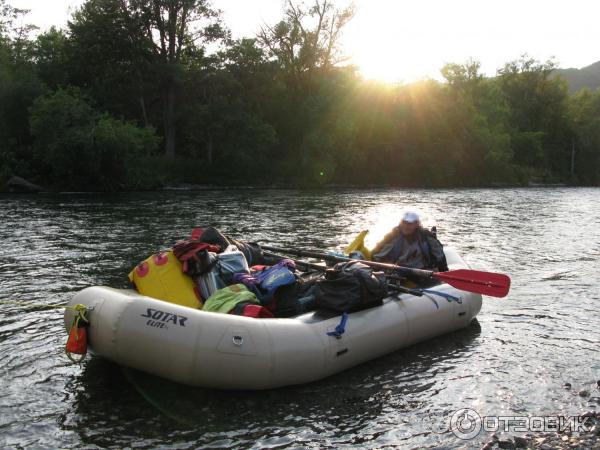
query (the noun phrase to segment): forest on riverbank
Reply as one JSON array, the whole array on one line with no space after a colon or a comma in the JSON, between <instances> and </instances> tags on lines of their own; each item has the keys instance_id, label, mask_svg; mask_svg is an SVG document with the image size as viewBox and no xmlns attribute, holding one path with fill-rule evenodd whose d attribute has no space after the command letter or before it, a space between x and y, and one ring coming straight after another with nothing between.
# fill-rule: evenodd
<instances>
[{"instance_id":1,"label":"forest on riverbank","mask_svg":"<svg viewBox=\"0 0 600 450\"><path fill-rule=\"evenodd\" d=\"M255 36L233 40L215 2L201 0L88 0L73 13L65 29L36 30L27 24L27 11L12 8L7 0L0 0L0 186L13 174L54 189L105 191L147 189L183 184L316 186L334 184L422 187L517 185L531 182L600 185L600 92L583 89L570 96L565 80L553 74L556 64L522 57L499 68L495 77L483 77L478 61L447 64L441 70L444 81L424 80L407 84L392 84L364 79L340 50L340 37L354 13L353 6L341 7L328 0L316 0L310 4L286 2L280 23L264 25Z\"/></svg>"}]
</instances>

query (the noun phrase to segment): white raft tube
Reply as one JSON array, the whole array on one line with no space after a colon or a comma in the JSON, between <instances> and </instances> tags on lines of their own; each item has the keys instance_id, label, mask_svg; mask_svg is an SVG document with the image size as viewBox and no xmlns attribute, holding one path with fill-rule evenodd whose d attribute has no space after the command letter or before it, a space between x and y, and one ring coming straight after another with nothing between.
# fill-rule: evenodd
<instances>
[{"instance_id":1,"label":"white raft tube","mask_svg":"<svg viewBox=\"0 0 600 450\"><path fill-rule=\"evenodd\" d=\"M445 283L431 289L459 297L461 302L449 301L442 297L428 294L421 297L404 294L387 298L381 306L349 314L344 334L338 338L328 335L340 322L340 316L331 317L311 312L295 318L277 319L256 319L233 315L212 313L173 304L143 296L134 291L99 287L86 288L74 296L68 305L83 304L90 308L88 340L91 351L116 363L188 385L227 389L267 389L315 381L407 346L468 326L481 309L482 295L459 291ZM456 252L445 249L450 270L468 267ZM73 320L73 311L66 309L65 324L67 332Z\"/></svg>"}]
</instances>

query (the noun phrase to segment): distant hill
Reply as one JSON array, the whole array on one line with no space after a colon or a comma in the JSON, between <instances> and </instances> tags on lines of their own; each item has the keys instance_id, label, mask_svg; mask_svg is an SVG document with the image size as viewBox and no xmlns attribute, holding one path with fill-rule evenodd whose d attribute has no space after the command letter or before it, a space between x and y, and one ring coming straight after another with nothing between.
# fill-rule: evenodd
<instances>
[{"instance_id":1,"label":"distant hill","mask_svg":"<svg viewBox=\"0 0 600 450\"><path fill-rule=\"evenodd\" d=\"M585 87L594 90L600 87L600 61L599 61L580 69L573 68L561 69L557 69L555 73L565 79L569 85L569 92L573 93Z\"/></svg>"}]
</instances>

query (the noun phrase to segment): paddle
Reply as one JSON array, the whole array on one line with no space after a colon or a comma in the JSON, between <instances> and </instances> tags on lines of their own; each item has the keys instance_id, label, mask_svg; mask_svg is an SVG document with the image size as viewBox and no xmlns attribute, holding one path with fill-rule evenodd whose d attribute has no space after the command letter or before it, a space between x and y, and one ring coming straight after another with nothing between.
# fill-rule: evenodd
<instances>
[{"instance_id":1,"label":"paddle","mask_svg":"<svg viewBox=\"0 0 600 450\"><path fill-rule=\"evenodd\" d=\"M292 259L297 265L303 266L307 268L316 270L323 271L327 270L327 267L322 265L309 262L300 260ZM267 251L263 251L262 254L268 257L278 258L278 260L289 259L286 257L275 253L271 253Z\"/></svg>"},{"instance_id":2,"label":"paddle","mask_svg":"<svg viewBox=\"0 0 600 450\"><path fill-rule=\"evenodd\" d=\"M508 276L504 274L466 269L453 270L446 272L436 272L428 270L416 269L404 267L392 264L361 260L357 260L349 258L312 251L307 251L296 249L288 249L270 246L260 246L266 250L337 262L357 261L374 268L385 270L401 271L404 273L410 273L420 277L438 279L460 290L496 297L505 297L509 292L511 280Z\"/></svg>"},{"instance_id":3,"label":"paddle","mask_svg":"<svg viewBox=\"0 0 600 450\"><path fill-rule=\"evenodd\" d=\"M409 294L420 297L424 295L424 293L417 289L412 289L397 285L398 284L387 283L388 287L390 290ZM328 268L322 265L312 263L305 261L293 259L297 266L304 266L316 270L322 271L326 271ZM263 255L280 259L286 259L286 257L278 254L269 252L267 251L263 251ZM397 280L404 280L404 277L391 276L387 276L387 278Z\"/></svg>"}]
</instances>

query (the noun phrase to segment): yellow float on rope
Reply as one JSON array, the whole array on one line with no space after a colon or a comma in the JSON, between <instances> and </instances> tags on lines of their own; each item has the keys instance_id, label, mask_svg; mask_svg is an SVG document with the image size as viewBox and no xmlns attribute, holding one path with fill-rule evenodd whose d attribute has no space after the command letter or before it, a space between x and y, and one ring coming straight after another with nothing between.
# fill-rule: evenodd
<instances>
[{"instance_id":1,"label":"yellow float on rope","mask_svg":"<svg viewBox=\"0 0 600 450\"><path fill-rule=\"evenodd\" d=\"M371 260L372 257L371 252L364 244L364 240L369 231L367 230L362 230L358 235L352 242L352 243L348 245L344 251L348 255L353 252L357 251L361 252L364 256L366 260Z\"/></svg>"}]
</instances>

